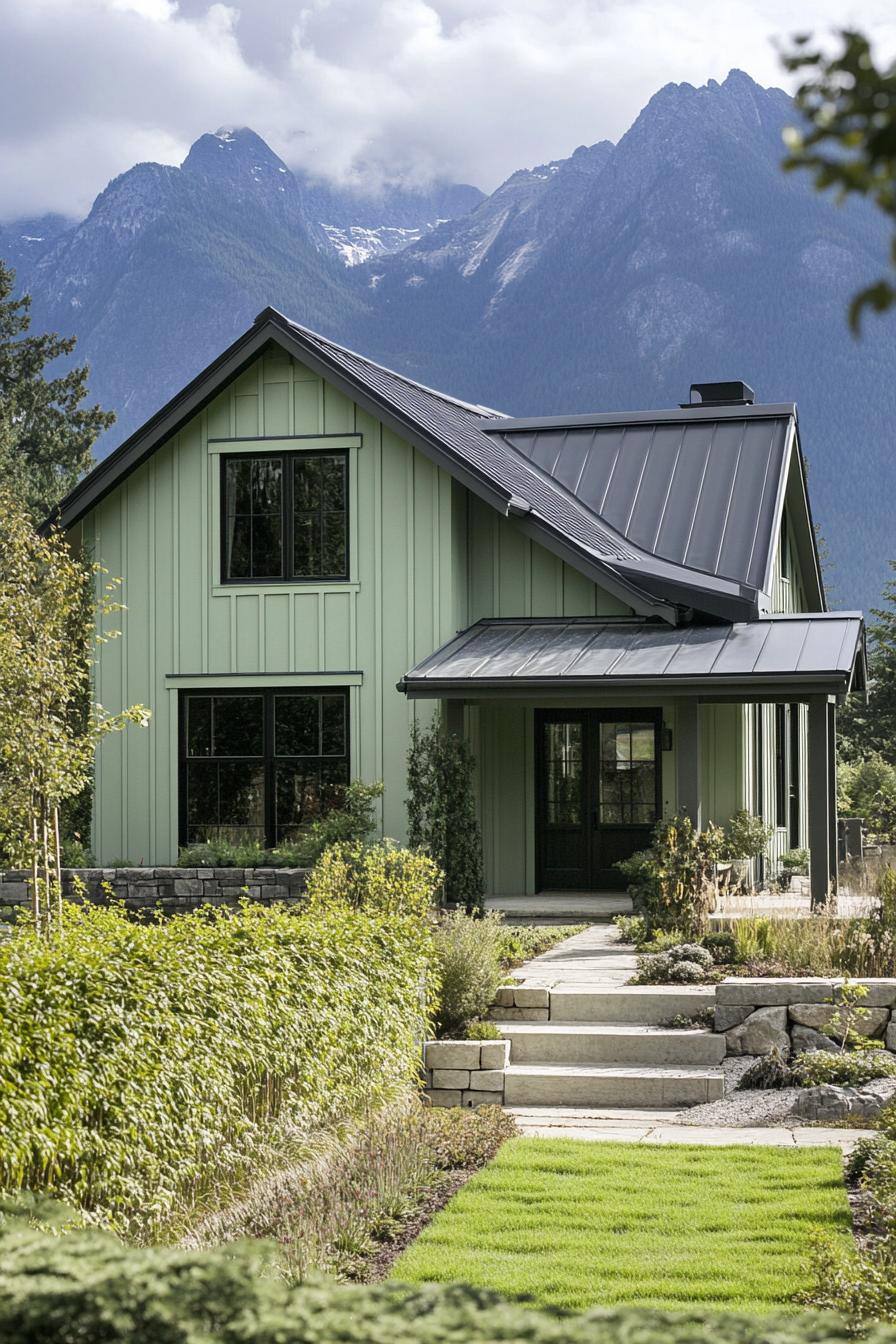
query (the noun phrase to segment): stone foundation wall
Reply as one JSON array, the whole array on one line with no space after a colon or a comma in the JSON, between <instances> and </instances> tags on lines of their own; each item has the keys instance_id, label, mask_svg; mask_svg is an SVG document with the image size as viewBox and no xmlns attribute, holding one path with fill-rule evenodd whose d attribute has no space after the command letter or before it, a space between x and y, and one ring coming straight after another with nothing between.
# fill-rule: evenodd
<instances>
[{"instance_id":1,"label":"stone foundation wall","mask_svg":"<svg viewBox=\"0 0 896 1344\"><path fill-rule=\"evenodd\" d=\"M303 899L307 875L305 869L253 868L143 868L72 869L63 871L63 894L66 899L77 900L82 898L97 904L107 904L111 900L122 902L131 911L160 911L165 914L177 914L206 904L235 906L248 894L252 899L268 904L276 902L297 903ZM13 920L18 909L30 907L29 873L19 870L0 871L0 920Z\"/></svg>"},{"instance_id":2,"label":"stone foundation wall","mask_svg":"<svg viewBox=\"0 0 896 1344\"><path fill-rule=\"evenodd\" d=\"M501 1040L485 1041L456 1040L426 1041L424 1048L425 1090L431 1105L445 1107L462 1106L471 1108L488 1104L504 1105L504 1072L509 1062L510 1042Z\"/></svg>"},{"instance_id":3,"label":"stone foundation wall","mask_svg":"<svg viewBox=\"0 0 896 1344\"><path fill-rule=\"evenodd\" d=\"M830 1048L833 1034L827 1024L842 1011L834 1005L843 979L814 978L748 979L733 978L717 985L714 1030L725 1035L728 1055L765 1055L776 1049L785 1056L809 1049ZM868 988L867 996L856 1002L869 1014L856 1025L858 1031L880 1041L881 1047L896 1051L896 978L853 981Z\"/></svg>"}]
</instances>

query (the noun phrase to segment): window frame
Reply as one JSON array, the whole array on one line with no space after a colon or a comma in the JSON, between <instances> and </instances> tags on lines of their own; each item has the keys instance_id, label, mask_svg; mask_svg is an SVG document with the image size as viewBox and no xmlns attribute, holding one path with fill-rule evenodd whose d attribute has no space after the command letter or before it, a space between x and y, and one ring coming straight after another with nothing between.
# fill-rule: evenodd
<instances>
[{"instance_id":1,"label":"window frame","mask_svg":"<svg viewBox=\"0 0 896 1344\"><path fill-rule=\"evenodd\" d=\"M226 452L220 454L219 495L219 571L220 585L228 587L250 586L255 587L283 584L300 585L349 583L351 574L350 469L350 450L344 448L332 449L323 447L311 449ZM278 458L282 463L281 514L281 573L275 576L229 577L227 573L227 466L231 462ZM294 523L294 461L323 457L341 459L344 465L345 481L344 525L345 539L345 570L339 575L293 575L295 530Z\"/></svg>"},{"instance_id":2,"label":"window frame","mask_svg":"<svg viewBox=\"0 0 896 1344\"><path fill-rule=\"evenodd\" d=\"M351 687L346 685L258 686L249 685L245 687L191 687L178 689L178 795L177 802L178 824L178 845L184 847L194 842L189 840L187 773L189 762L193 760L262 762L264 801L262 846L267 849L276 846L276 768L279 761L297 758L275 756L274 705L277 696L341 696L344 704L345 753L328 758L346 763L346 784L352 780ZM187 705L189 698L260 697L262 701L262 756L240 757L190 757L187 753ZM307 759L326 760L322 755Z\"/></svg>"}]
</instances>

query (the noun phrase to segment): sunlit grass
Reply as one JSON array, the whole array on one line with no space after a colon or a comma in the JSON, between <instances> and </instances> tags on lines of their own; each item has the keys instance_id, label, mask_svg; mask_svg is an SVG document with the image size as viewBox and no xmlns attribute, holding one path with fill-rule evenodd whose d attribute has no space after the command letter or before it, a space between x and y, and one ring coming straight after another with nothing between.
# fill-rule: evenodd
<instances>
[{"instance_id":1,"label":"sunlit grass","mask_svg":"<svg viewBox=\"0 0 896 1344\"><path fill-rule=\"evenodd\" d=\"M465 1281L510 1295L529 1294L537 1303L573 1309L622 1304L675 1309L695 1305L754 1311L778 1310L811 1283L810 1240L815 1228L850 1236L850 1219L839 1152L830 1149L802 1150L750 1147L647 1146L567 1140L517 1139L506 1144L495 1159L460 1191L397 1263L392 1277L406 1281Z\"/></svg>"}]
</instances>

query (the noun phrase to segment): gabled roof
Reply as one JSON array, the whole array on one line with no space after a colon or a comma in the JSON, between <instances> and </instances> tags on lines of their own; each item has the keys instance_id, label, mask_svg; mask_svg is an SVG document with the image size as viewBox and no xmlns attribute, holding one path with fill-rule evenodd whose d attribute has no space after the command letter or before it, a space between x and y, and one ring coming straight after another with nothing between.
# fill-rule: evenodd
<instances>
[{"instance_id":1,"label":"gabled roof","mask_svg":"<svg viewBox=\"0 0 896 1344\"><path fill-rule=\"evenodd\" d=\"M242 336L85 478L59 505L52 518L68 529L234 379L272 342L281 347L436 461L462 483L505 515L513 515L522 529L641 614L676 624L682 607L727 620L750 619L766 608L776 532L771 521L779 517L795 441L795 407L738 407L736 421L727 408L628 415L520 421L440 393L308 330L268 307ZM760 431L766 463L762 486L744 445L732 470L729 421ZM689 513L681 502L694 480L708 426L704 479L713 482L703 506ZM572 436L573 450L588 468L573 481L557 449ZM657 446L628 453L621 448L635 421ZM667 424L680 442L689 439L686 454L667 444ZM633 489L633 507L625 509L623 485ZM686 543L679 535L683 519L690 518ZM724 496L727 504L720 535L719 511Z\"/></svg>"},{"instance_id":2,"label":"gabled roof","mask_svg":"<svg viewBox=\"0 0 896 1344\"><path fill-rule=\"evenodd\" d=\"M528 695L552 689L559 694L580 690L633 694L640 691L758 699L816 694L844 696L851 690L866 689L864 626L860 612L774 615L749 622L671 627L651 621L547 618L537 620L485 619L462 632L411 669L397 687L413 698L436 698L445 696Z\"/></svg>"},{"instance_id":3,"label":"gabled roof","mask_svg":"<svg viewBox=\"0 0 896 1344\"><path fill-rule=\"evenodd\" d=\"M631 543L657 557L709 575L727 578L767 593L770 581L769 563L780 521L782 487L796 422L794 405L744 406L698 417L690 408L664 417L614 419L582 426L507 428L497 423L493 430Z\"/></svg>"}]
</instances>

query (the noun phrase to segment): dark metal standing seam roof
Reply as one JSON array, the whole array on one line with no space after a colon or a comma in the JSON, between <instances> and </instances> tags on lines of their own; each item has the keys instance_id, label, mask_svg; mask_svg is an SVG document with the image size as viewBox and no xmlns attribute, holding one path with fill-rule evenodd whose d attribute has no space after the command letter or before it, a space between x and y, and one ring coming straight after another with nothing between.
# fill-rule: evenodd
<instances>
[{"instance_id":1,"label":"dark metal standing seam roof","mask_svg":"<svg viewBox=\"0 0 896 1344\"><path fill-rule=\"evenodd\" d=\"M793 693L842 694L865 687L864 624L860 613L815 614L771 617L728 625L663 626L646 622L601 621L592 619L482 620L457 636L409 671L398 688L419 699L449 693L473 695L486 691L536 692L551 687L564 691L577 687L595 691L645 688L712 693L737 687L759 693L771 687L790 688Z\"/></svg>"},{"instance_id":2,"label":"dark metal standing seam roof","mask_svg":"<svg viewBox=\"0 0 896 1344\"><path fill-rule=\"evenodd\" d=\"M765 587L770 553L776 537L791 415L773 418L690 419L581 428L562 428L506 433L502 437L638 548L675 564L747 584L761 592Z\"/></svg>"}]
</instances>

